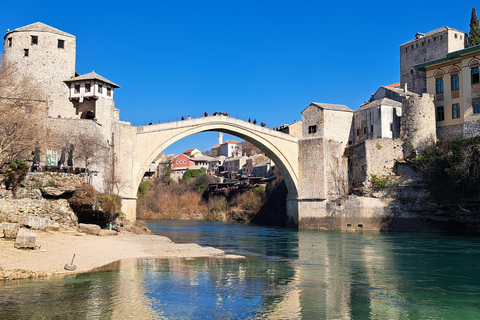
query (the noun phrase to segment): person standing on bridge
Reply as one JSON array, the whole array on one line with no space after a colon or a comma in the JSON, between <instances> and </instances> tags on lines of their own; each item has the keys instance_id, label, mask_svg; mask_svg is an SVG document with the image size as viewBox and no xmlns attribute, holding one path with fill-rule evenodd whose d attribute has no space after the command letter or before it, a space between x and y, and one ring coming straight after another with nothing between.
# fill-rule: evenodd
<instances>
[{"instance_id":1,"label":"person standing on bridge","mask_svg":"<svg viewBox=\"0 0 480 320\"><path fill-rule=\"evenodd\" d=\"M253 121L253 125L254 123L256 125L257 122L255 118Z\"/></svg>"},{"instance_id":2,"label":"person standing on bridge","mask_svg":"<svg viewBox=\"0 0 480 320\"><path fill-rule=\"evenodd\" d=\"M207 117L210 115L205 111L204 116Z\"/></svg>"},{"instance_id":3,"label":"person standing on bridge","mask_svg":"<svg viewBox=\"0 0 480 320\"><path fill-rule=\"evenodd\" d=\"M250 119L249 117L248 122L251 123L251 118Z\"/></svg>"},{"instance_id":4,"label":"person standing on bridge","mask_svg":"<svg viewBox=\"0 0 480 320\"><path fill-rule=\"evenodd\" d=\"M182 121L185 120L183 115L181 118Z\"/></svg>"},{"instance_id":5,"label":"person standing on bridge","mask_svg":"<svg viewBox=\"0 0 480 320\"><path fill-rule=\"evenodd\" d=\"M187 120L191 120L191 118L188 114Z\"/></svg>"}]
</instances>

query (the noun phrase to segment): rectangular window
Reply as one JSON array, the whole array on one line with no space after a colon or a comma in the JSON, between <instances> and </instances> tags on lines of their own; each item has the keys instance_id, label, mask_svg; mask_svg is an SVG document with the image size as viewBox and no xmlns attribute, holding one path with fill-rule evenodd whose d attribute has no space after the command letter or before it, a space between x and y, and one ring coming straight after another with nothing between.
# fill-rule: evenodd
<instances>
[{"instance_id":1,"label":"rectangular window","mask_svg":"<svg viewBox=\"0 0 480 320\"><path fill-rule=\"evenodd\" d=\"M107 88L107 96L111 96L111 91L113 90L111 88Z\"/></svg>"},{"instance_id":2,"label":"rectangular window","mask_svg":"<svg viewBox=\"0 0 480 320\"><path fill-rule=\"evenodd\" d=\"M475 84L480 82L479 71L479 67L476 67L471 69L471 84Z\"/></svg>"},{"instance_id":3,"label":"rectangular window","mask_svg":"<svg viewBox=\"0 0 480 320\"><path fill-rule=\"evenodd\" d=\"M460 118L460 107L458 103L452 105L452 119L456 119Z\"/></svg>"},{"instance_id":4,"label":"rectangular window","mask_svg":"<svg viewBox=\"0 0 480 320\"><path fill-rule=\"evenodd\" d=\"M474 98L476 99L472 99L472 101L473 113L476 114L480 113L480 98Z\"/></svg>"},{"instance_id":5,"label":"rectangular window","mask_svg":"<svg viewBox=\"0 0 480 320\"><path fill-rule=\"evenodd\" d=\"M91 84L90 83L86 83L85 86L85 92L90 92L91 88Z\"/></svg>"},{"instance_id":6,"label":"rectangular window","mask_svg":"<svg viewBox=\"0 0 480 320\"><path fill-rule=\"evenodd\" d=\"M437 78L436 81L436 93L443 93L443 78Z\"/></svg>"},{"instance_id":7,"label":"rectangular window","mask_svg":"<svg viewBox=\"0 0 480 320\"><path fill-rule=\"evenodd\" d=\"M445 117L444 116L444 107L442 106L438 106L437 109L437 113L436 111L437 117L437 121L444 121Z\"/></svg>"},{"instance_id":8,"label":"rectangular window","mask_svg":"<svg viewBox=\"0 0 480 320\"><path fill-rule=\"evenodd\" d=\"M451 76L451 88L452 92L454 90L458 90L459 88L459 78L458 74L455 74Z\"/></svg>"},{"instance_id":9,"label":"rectangular window","mask_svg":"<svg viewBox=\"0 0 480 320\"><path fill-rule=\"evenodd\" d=\"M390 123L390 131L393 132L393 123Z\"/></svg>"},{"instance_id":10,"label":"rectangular window","mask_svg":"<svg viewBox=\"0 0 480 320\"><path fill-rule=\"evenodd\" d=\"M360 130L358 127L356 130L357 136L361 135L360 134Z\"/></svg>"},{"instance_id":11,"label":"rectangular window","mask_svg":"<svg viewBox=\"0 0 480 320\"><path fill-rule=\"evenodd\" d=\"M38 36L31 36L31 44L33 45L37 45L38 43Z\"/></svg>"},{"instance_id":12,"label":"rectangular window","mask_svg":"<svg viewBox=\"0 0 480 320\"><path fill-rule=\"evenodd\" d=\"M24 57L28 57L29 55L29 49L24 49Z\"/></svg>"},{"instance_id":13,"label":"rectangular window","mask_svg":"<svg viewBox=\"0 0 480 320\"><path fill-rule=\"evenodd\" d=\"M367 134L367 128L365 125L363 128L363 134Z\"/></svg>"},{"instance_id":14,"label":"rectangular window","mask_svg":"<svg viewBox=\"0 0 480 320\"><path fill-rule=\"evenodd\" d=\"M102 84L98 84L98 91L100 94L103 93L103 85Z\"/></svg>"},{"instance_id":15,"label":"rectangular window","mask_svg":"<svg viewBox=\"0 0 480 320\"><path fill-rule=\"evenodd\" d=\"M77 83L74 87L74 93L80 93L80 85L78 84Z\"/></svg>"},{"instance_id":16,"label":"rectangular window","mask_svg":"<svg viewBox=\"0 0 480 320\"><path fill-rule=\"evenodd\" d=\"M311 126L309 126L309 130L308 132L309 134L313 134L316 133L317 126L315 125Z\"/></svg>"},{"instance_id":17,"label":"rectangular window","mask_svg":"<svg viewBox=\"0 0 480 320\"><path fill-rule=\"evenodd\" d=\"M371 131L369 132L373 133L374 131L374 127L372 123L370 127L371 129Z\"/></svg>"},{"instance_id":18,"label":"rectangular window","mask_svg":"<svg viewBox=\"0 0 480 320\"><path fill-rule=\"evenodd\" d=\"M65 41L63 40L58 39L58 43L57 47L63 49L64 49L64 45Z\"/></svg>"},{"instance_id":19,"label":"rectangular window","mask_svg":"<svg viewBox=\"0 0 480 320\"><path fill-rule=\"evenodd\" d=\"M11 47L12 45L12 37L9 37L7 41L8 41L8 47Z\"/></svg>"}]
</instances>

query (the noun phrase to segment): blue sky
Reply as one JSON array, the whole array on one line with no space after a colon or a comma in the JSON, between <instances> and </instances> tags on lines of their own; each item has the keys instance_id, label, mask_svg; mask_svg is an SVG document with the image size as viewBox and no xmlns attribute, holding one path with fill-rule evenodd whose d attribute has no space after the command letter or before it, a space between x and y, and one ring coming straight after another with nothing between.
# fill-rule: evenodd
<instances>
[{"instance_id":1,"label":"blue sky","mask_svg":"<svg viewBox=\"0 0 480 320\"><path fill-rule=\"evenodd\" d=\"M355 110L382 85L388 85L399 81L399 45L411 40L418 31L424 33L445 26L468 32L471 9L475 5L475 1L462 1L454 4L446 1L427 2L419 1L388 2L384 1L282 1L180 1L123 1L101 2L35 1L9 1L8 6L3 6L0 30L14 29L39 21L77 36L77 72L83 74L93 71L122 86L115 93L116 106L121 110L120 118L138 124L170 120L220 110L242 119L254 118L267 123L270 128L301 120L301 111L312 102L343 104ZM189 148L209 149L217 143L217 133L202 133L181 140L167 149L166 153L180 153ZM225 135L225 140L237 138Z\"/></svg>"}]
</instances>

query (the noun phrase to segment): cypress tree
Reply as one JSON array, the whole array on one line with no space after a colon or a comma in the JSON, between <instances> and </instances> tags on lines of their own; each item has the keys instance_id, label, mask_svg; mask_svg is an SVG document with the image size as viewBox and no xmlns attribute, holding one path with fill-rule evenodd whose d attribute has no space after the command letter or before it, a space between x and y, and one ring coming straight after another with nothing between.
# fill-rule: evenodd
<instances>
[{"instance_id":1,"label":"cypress tree","mask_svg":"<svg viewBox=\"0 0 480 320\"><path fill-rule=\"evenodd\" d=\"M480 44L480 34L479 21L476 14L476 9L472 7L472 11L470 23L470 29L467 48L468 47L475 46Z\"/></svg>"}]
</instances>

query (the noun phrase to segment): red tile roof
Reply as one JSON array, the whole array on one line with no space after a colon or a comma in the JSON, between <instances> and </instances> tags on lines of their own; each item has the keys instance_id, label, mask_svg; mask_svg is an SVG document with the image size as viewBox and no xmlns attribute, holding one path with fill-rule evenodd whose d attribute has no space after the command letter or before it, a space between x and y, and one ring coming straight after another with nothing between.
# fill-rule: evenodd
<instances>
[{"instance_id":1,"label":"red tile roof","mask_svg":"<svg viewBox=\"0 0 480 320\"><path fill-rule=\"evenodd\" d=\"M385 86L385 87L390 88L394 88L400 86L400 82L393 84Z\"/></svg>"}]
</instances>

